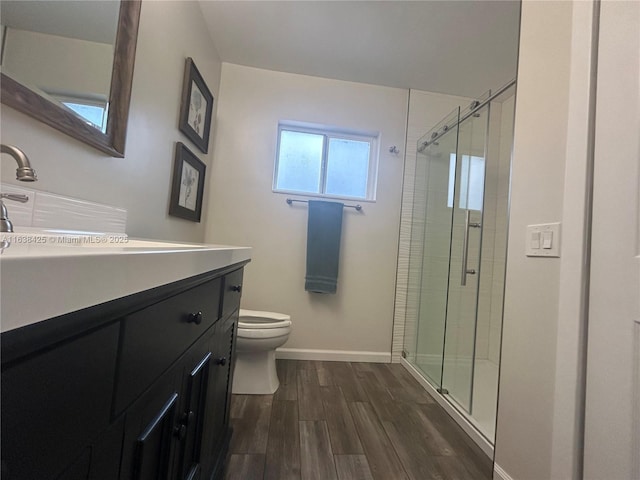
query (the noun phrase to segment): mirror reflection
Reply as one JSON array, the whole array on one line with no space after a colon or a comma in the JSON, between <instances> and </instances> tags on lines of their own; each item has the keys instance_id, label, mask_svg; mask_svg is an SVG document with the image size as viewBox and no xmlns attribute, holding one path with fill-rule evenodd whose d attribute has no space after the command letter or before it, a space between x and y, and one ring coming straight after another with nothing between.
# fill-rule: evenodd
<instances>
[{"instance_id":1,"label":"mirror reflection","mask_svg":"<svg viewBox=\"0 0 640 480\"><path fill-rule=\"evenodd\" d=\"M120 3L112 0L84 1L3 1L0 5L0 16L2 23L1 71L33 91L79 116L86 122L102 132L106 132L113 61Z\"/></svg>"}]
</instances>

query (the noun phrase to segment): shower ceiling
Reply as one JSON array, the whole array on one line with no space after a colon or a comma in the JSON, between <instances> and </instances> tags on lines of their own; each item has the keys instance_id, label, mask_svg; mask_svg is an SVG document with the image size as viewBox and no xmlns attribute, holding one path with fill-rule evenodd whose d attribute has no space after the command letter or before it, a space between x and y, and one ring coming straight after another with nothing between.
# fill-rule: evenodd
<instances>
[{"instance_id":1,"label":"shower ceiling","mask_svg":"<svg viewBox=\"0 0 640 480\"><path fill-rule=\"evenodd\" d=\"M520 1L456 1L222 1L200 0L205 20L222 61L272 70L403 88L413 88L427 91L473 97L491 88L495 88L515 77L516 69Z\"/></svg>"}]
</instances>

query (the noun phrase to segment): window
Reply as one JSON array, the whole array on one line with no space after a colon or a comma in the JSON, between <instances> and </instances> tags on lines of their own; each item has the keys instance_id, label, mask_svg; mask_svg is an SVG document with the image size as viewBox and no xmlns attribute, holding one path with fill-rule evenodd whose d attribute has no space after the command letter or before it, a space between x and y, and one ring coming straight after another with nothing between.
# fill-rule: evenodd
<instances>
[{"instance_id":1,"label":"window","mask_svg":"<svg viewBox=\"0 0 640 480\"><path fill-rule=\"evenodd\" d=\"M483 206L484 182L485 170L485 162L483 157L465 155L461 155L459 208L463 209L476 210L481 211ZM453 207L454 201L454 194L456 175L456 154L451 152L450 157L449 179L448 194L448 207Z\"/></svg>"},{"instance_id":2,"label":"window","mask_svg":"<svg viewBox=\"0 0 640 480\"><path fill-rule=\"evenodd\" d=\"M46 91L47 94L77 114L88 124L105 133L108 113L108 101L100 95L89 94L85 96L72 96L52 91Z\"/></svg>"},{"instance_id":3,"label":"window","mask_svg":"<svg viewBox=\"0 0 640 480\"><path fill-rule=\"evenodd\" d=\"M274 191L340 198L348 198L368 200L374 200L377 169L377 135L358 133L299 124L281 123L278 130L278 144L274 178Z\"/></svg>"},{"instance_id":4,"label":"window","mask_svg":"<svg viewBox=\"0 0 640 480\"><path fill-rule=\"evenodd\" d=\"M97 128L102 132L106 132L107 108L103 105L95 105L87 103L81 103L77 101L72 102L70 101L63 101L62 103L83 118L90 124Z\"/></svg>"}]
</instances>

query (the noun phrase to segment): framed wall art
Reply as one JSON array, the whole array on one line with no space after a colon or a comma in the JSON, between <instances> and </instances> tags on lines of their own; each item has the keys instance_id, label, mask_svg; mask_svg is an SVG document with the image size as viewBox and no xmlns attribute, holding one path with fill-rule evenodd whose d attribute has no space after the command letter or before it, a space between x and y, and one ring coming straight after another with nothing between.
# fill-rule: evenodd
<instances>
[{"instance_id":1,"label":"framed wall art","mask_svg":"<svg viewBox=\"0 0 640 480\"><path fill-rule=\"evenodd\" d=\"M181 142L177 142L176 146L172 184L172 188L169 209L169 214L196 222L200 222L203 199L205 171L207 166L201 161Z\"/></svg>"},{"instance_id":2,"label":"framed wall art","mask_svg":"<svg viewBox=\"0 0 640 480\"><path fill-rule=\"evenodd\" d=\"M186 59L184 75L179 124L179 130L183 133L204 153L208 153L208 148L212 117L214 98L192 59L190 57Z\"/></svg>"}]
</instances>

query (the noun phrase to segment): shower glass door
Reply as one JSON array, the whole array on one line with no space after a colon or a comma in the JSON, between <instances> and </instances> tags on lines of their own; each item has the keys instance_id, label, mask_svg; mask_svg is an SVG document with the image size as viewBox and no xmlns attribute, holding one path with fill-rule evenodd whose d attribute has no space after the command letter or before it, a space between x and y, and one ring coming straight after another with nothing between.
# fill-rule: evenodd
<instances>
[{"instance_id":1,"label":"shower glass door","mask_svg":"<svg viewBox=\"0 0 640 480\"><path fill-rule=\"evenodd\" d=\"M446 323L441 388L464 410L471 414L474 371L481 250L485 175L486 146L489 106L478 111L459 124L458 131L457 151L453 151L448 158L449 172L447 206L452 212L451 239L451 250L448 279L449 286L446 307Z\"/></svg>"},{"instance_id":2,"label":"shower glass door","mask_svg":"<svg viewBox=\"0 0 640 480\"><path fill-rule=\"evenodd\" d=\"M415 302L409 297L409 305L416 305L417 322L415 363L431 382L439 387L441 386L449 278L449 264L453 215L453 209L449 206L450 186L450 160L457 152L459 108L457 109L433 130L438 133L447 132L432 141L430 133L419 140L414 193L414 206L412 232L412 247L417 246L410 259L410 274L419 278L415 284L410 277L410 284L418 285ZM429 142L423 149L424 142Z\"/></svg>"},{"instance_id":3,"label":"shower glass door","mask_svg":"<svg viewBox=\"0 0 640 480\"><path fill-rule=\"evenodd\" d=\"M508 211L515 100L514 87L511 83L488 101L490 92L475 101L463 112L458 108L418 141L414 178L406 184L412 193L411 229L405 322L404 357L448 402L490 442L494 441L501 339L508 225Z\"/></svg>"}]
</instances>

